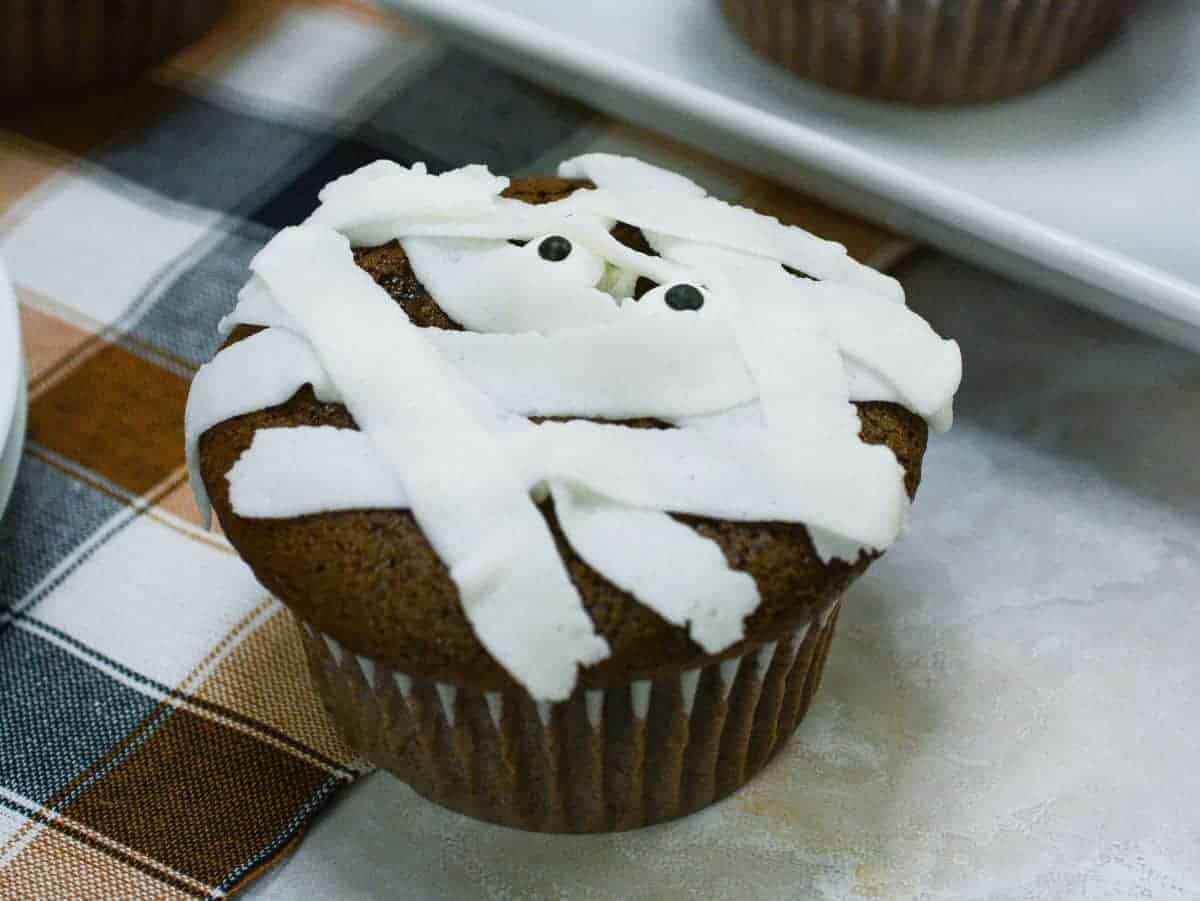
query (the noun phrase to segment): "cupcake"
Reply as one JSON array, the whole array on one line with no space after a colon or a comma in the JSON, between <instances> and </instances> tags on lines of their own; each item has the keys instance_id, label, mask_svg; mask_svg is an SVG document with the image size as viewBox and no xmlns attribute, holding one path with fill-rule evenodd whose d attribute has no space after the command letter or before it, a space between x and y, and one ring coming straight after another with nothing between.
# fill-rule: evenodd
<instances>
[{"instance_id":1,"label":"cupcake","mask_svg":"<svg viewBox=\"0 0 1200 901\"><path fill-rule=\"evenodd\" d=\"M816 692L844 590L896 537L919 481L928 428L946 429L961 369L959 350L906 308L898 282L852 261L841 246L714 197L681 176L630 158L593 153L562 164L557 177L503 178L475 165L437 175L381 160L329 184L307 222L279 232L255 258L235 311L221 322L225 346L194 378L187 409L188 454L197 496L265 586L295 613L315 684L339 730L353 747L433 801L471 816L532 831L599 832L639 827L693 812L739 788L768 762L800 722Z\"/></svg>"},{"instance_id":2,"label":"cupcake","mask_svg":"<svg viewBox=\"0 0 1200 901\"><path fill-rule=\"evenodd\" d=\"M730 22L757 52L805 77L837 90L868 97L919 104L971 103L998 99L1032 90L1077 66L1109 40L1121 17L1126 0L885 0L721 0Z\"/></svg>"},{"instance_id":3,"label":"cupcake","mask_svg":"<svg viewBox=\"0 0 1200 901\"><path fill-rule=\"evenodd\" d=\"M203 34L226 9L227 0L127 0L117 3L106 0L74 0L68 3L30 2L26 0L0 0L0 21L4 24L5 39L0 45L0 104L8 104L128 80Z\"/></svg>"}]
</instances>

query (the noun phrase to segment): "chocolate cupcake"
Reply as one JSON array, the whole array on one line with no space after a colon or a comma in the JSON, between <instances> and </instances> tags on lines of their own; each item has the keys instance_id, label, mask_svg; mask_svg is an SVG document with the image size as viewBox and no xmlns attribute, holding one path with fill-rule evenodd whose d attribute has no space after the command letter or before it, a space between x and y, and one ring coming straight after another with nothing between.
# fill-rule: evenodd
<instances>
[{"instance_id":1,"label":"chocolate cupcake","mask_svg":"<svg viewBox=\"0 0 1200 901\"><path fill-rule=\"evenodd\" d=\"M757 52L805 77L840 91L876 98L919 104L969 103L993 100L1029 91L1072 69L1100 48L1112 35L1124 11L1125 0L721 0L728 19Z\"/></svg>"},{"instance_id":2,"label":"chocolate cupcake","mask_svg":"<svg viewBox=\"0 0 1200 901\"><path fill-rule=\"evenodd\" d=\"M225 10L228 0L73 0L64 4L37 0L0 0L0 19L5 33L0 45L0 104L10 104L128 80L203 34Z\"/></svg>"},{"instance_id":3,"label":"chocolate cupcake","mask_svg":"<svg viewBox=\"0 0 1200 901\"><path fill-rule=\"evenodd\" d=\"M381 161L330 184L307 223L281 231L254 260L236 310L222 322L226 345L196 376L188 402L188 451L197 495L265 586L291 608L302 630L313 677L333 720L352 746L435 802L478 818L532 830L590 832L635 828L695 811L736 789L763 767L800 722L817 688L844 590L895 537L918 484L928 425L945 429L962 367L957 349L907 309L897 282L852 261L840 246L713 198L687 179L632 159L595 154L564 163L557 178L500 179L477 165L436 176Z\"/></svg>"}]
</instances>

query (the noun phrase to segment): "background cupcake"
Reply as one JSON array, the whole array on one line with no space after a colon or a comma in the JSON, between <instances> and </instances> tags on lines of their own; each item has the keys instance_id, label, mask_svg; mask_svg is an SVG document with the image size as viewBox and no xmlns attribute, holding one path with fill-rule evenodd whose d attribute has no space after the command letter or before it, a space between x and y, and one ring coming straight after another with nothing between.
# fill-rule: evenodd
<instances>
[{"instance_id":1,"label":"background cupcake","mask_svg":"<svg viewBox=\"0 0 1200 901\"><path fill-rule=\"evenodd\" d=\"M992 100L1029 91L1069 71L1101 47L1113 33L1123 13L1125 0L721 0L730 22L756 51L804 77L841 91L869 97L919 104L965 103Z\"/></svg>"},{"instance_id":2,"label":"background cupcake","mask_svg":"<svg viewBox=\"0 0 1200 901\"><path fill-rule=\"evenodd\" d=\"M127 80L200 36L220 17L227 5L226 0L73 0L69 2L41 2L37 0L0 0L0 19L5 35L0 44L0 104L11 104Z\"/></svg>"}]
</instances>

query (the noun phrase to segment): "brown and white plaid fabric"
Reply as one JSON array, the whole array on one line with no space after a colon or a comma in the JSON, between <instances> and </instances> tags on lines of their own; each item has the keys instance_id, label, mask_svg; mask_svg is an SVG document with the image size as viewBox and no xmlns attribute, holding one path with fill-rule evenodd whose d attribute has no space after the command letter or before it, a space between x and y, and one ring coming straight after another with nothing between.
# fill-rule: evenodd
<instances>
[{"instance_id":1,"label":"brown and white plaid fabric","mask_svg":"<svg viewBox=\"0 0 1200 901\"><path fill-rule=\"evenodd\" d=\"M18 291L30 389L29 432L13 501L0 523L0 898L137 898L218 897L239 890L295 846L312 816L365 769L332 730L310 685L300 641L286 611L266 594L220 535L203 531L185 480L182 422L189 377L217 349L216 321L232 307L248 261L277 228L304 218L327 180L378 157L427 162L434 170L481 161L504 173L548 171L561 159L589 149L632 153L689 172L721 194L843 241L860 258L885 266L905 243L667 139L619 124L427 38L360 3L243 0L210 36L120 92L38 107L5 121L0 142L0 251Z\"/></svg>"}]
</instances>

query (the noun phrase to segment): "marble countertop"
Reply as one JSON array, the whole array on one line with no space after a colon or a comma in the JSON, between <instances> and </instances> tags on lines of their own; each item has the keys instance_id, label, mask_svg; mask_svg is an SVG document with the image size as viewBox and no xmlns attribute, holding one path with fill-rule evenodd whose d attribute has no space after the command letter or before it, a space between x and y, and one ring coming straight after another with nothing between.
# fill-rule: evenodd
<instances>
[{"instance_id":1,"label":"marble countertop","mask_svg":"<svg viewBox=\"0 0 1200 901\"><path fill-rule=\"evenodd\" d=\"M603 898L1168 899L1200 897L1200 359L943 256L923 253L899 269L913 306L962 346L966 369L954 431L932 443L910 531L847 595L821 693L795 737L764 774L730 799L683 821L632 833L586 837L531 835L477 823L431 805L384 773L366 779L323 816L293 857L246 892L249 898Z\"/></svg>"}]
</instances>

